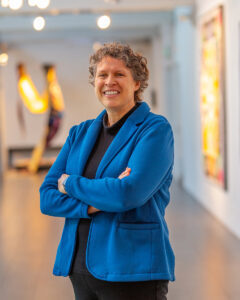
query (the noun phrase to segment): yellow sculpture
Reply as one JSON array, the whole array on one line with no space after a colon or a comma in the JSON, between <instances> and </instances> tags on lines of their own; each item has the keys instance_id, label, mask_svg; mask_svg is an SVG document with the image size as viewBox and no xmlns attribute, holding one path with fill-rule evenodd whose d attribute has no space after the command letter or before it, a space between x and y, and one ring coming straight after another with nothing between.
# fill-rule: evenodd
<instances>
[{"instance_id":1,"label":"yellow sculpture","mask_svg":"<svg viewBox=\"0 0 240 300\"><path fill-rule=\"evenodd\" d=\"M32 81L30 77L26 72L25 68L23 64L19 64L18 67L18 72L19 76L18 87L19 93L24 104L31 113L36 114L45 113L48 108L48 100L46 96L46 94L42 96L40 95L39 94Z\"/></svg>"},{"instance_id":2,"label":"yellow sculpture","mask_svg":"<svg viewBox=\"0 0 240 300\"><path fill-rule=\"evenodd\" d=\"M63 115L64 107L64 101L61 89L57 79L55 67L52 65L47 65L43 66L45 71L46 79L46 89L42 95L39 94L25 68L23 64L18 64L18 72L19 78L18 87L19 93L24 104L30 112L36 114L40 114L46 112L49 107L50 112L49 114L48 123L45 129L42 137L40 141L33 150L31 159L28 165L28 170L32 173L37 173L41 159L45 150L49 145L51 141L57 132L60 126Z\"/></svg>"}]
</instances>

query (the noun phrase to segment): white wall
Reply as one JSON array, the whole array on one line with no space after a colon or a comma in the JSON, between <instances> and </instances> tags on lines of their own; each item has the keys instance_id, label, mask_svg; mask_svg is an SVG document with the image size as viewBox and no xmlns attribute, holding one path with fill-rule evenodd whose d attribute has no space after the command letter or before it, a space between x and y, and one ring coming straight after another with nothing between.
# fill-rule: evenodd
<instances>
[{"instance_id":1,"label":"white wall","mask_svg":"<svg viewBox=\"0 0 240 300\"><path fill-rule=\"evenodd\" d=\"M95 96L93 87L88 82L88 69L89 57L92 52L92 43L86 39L80 40L79 39L57 40L50 42L36 41L23 44L19 43L11 47L9 51L9 62L7 67L2 68L1 78L2 82L1 95L5 119L3 123L5 130L5 148L34 146L39 140L43 132L44 127L47 118L47 114L41 115L33 115L22 104L26 126L26 133L24 134L20 129L17 117L17 102L20 101L17 89L17 80L16 65L20 62L25 63L27 70L36 86L39 92L43 92L45 84L44 73L41 68L42 64L47 63L52 63L56 65L58 78L62 89L65 101L66 109L63 122L61 129L54 139L53 145L61 145L63 144L71 126L87 119L94 118L102 111L103 107L98 101ZM152 73L153 64L152 57L152 46L151 41L142 40L128 43L136 50L140 52L148 58L150 73ZM144 99L149 103L151 89L153 89L153 78L150 77L149 87L144 94Z\"/></svg>"},{"instance_id":2,"label":"white wall","mask_svg":"<svg viewBox=\"0 0 240 300\"><path fill-rule=\"evenodd\" d=\"M239 217L240 207L240 186L239 182L240 174L240 155L239 114L240 110L239 103L239 42L240 2L235 0L218 1L212 0L197 0L197 6L196 27L184 22L178 22L176 30L176 44L179 49L176 59L178 64L181 83L180 87L181 101L181 132L183 163L183 186L197 199L215 216L229 228L233 232L240 237L240 221ZM227 133L227 158L228 168L227 172L228 180L228 190L225 191L206 177L203 170L201 147L200 101L199 92L200 66L200 21L202 16L212 8L224 3L225 9L226 58L226 89ZM186 36L194 38L193 33L196 37L195 50L189 49L189 40ZM187 75L189 82L182 78Z\"/></svg>"},{"instance_id":3,"label":"white wall","mask_svg":"<svg viewBox=\"0 0 240 300\"><path fill-rule=\"evenodd\" d=\"M64 43L64 41L55 41L51 43L28 43L24 45L16 45L9 53L9 61L8 66L4 69L3 80L6 113L6 147L15 147L34 146L39 140L43 132L45 122L47 118L47 114L41 115L32 115L24 106L24 118L26 122L26 135L22 134L17 118L16 109L17 101L19 101L19 97L17 89L17 82L16 65L20 62L24 62L29 73L38 89L39 93L44 90L45 84L44 73L41 66L45 63L53 63L56 65L58 78L62 89L66 105L66 109L62 128L54 140L54 145L58 144L61 145L66 137L68 130L72 125L80 122L87 118L92 118L101 110L96 101L93 92L88 83L88 57L92 47L88 44L75 44L72 42Z\"/></svg>"},{"instance_id":4,"label":"white wall","mask_svg":"<svg viewBox=\"0 0 240 300\"><path fill-rule=\"evenodd\" d=\"M185 90L182 87L189 78L188 74L185 74L188 61L184 57L184 50L181 45L186 46L186 39L189 35L182 36L181 28L178 24L178 18L173 14L171 22L162 27L162 47L163 69L163 74L162 79L164 102L163 109L172 126L174 134L174 156L175 156L173 173L176 180L181 181L184 174L184 166L182 153L184 153L184 149L182 149L182 118L181 109L186 98L186 92L190 89ZM180 42L184 39L184 43Z\"/></svg>"},{"instance_id":5,"label":"white wall","mask_svg":"<svg viewBox=\"0 0 240 300\"><path fill-rule=\"evenodd\" d=\"M171 112L174 117L174 125L176 129L176 151L178 154L177 158L180 166L180 178L183 183L190 181L195 183L197 182L196 173L192 172L192 168L196 168L196 161L194 155L198 146L198 142L196 136L197 127L196 121L198 117L196 110L197 101L195 95L195 67L194 63L195 59L195 46L194 42L195 40L196 30L191 17L192 9L187 7L185 8L180 8L175 11L175 17L174 21L175 27L175 43L174 56L175 62L171 70L174 82L172 89L176 92L172 95L175 97L175 101L171 105Z\"/></svg>"},{"instance_id":6,"label":"white wall","mask_svg":"<svg viewBox=\"0 0 240 300\"><path fill-rule=\"evenodd\" d=\"M6 157L4 155L5 151L4 150L4 144L5 137L4 130L5 120L4 115L5 117L4 110L5 112L4 103L3 87L2 76L2 69L0 66L0 176L1 176L4 169L4 162L6 161Z\"/></svg>"}]
</instances>

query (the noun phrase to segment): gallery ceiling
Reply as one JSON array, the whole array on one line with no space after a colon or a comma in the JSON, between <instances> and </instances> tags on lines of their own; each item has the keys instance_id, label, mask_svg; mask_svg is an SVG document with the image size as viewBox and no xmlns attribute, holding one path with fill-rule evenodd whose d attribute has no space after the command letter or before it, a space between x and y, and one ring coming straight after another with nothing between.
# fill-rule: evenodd
<instances>
[{"instance_id":1,"label":"gallery ceiling","mask_svg":"<svg viewBox=\"0 0 240 300\"><path fill-rule=\"evenodd\" d=\"M164 10L169 10L173 9L178 6L186 6L193 5L195 1L193 0L128 0L66 0L51 0L49 7L44 10L44 13L92 13L115 12L132 12ZM25 0L24 5L20 10L16 11L9 10L8 8L4 8L0 7L0 16L6 15L27 14L25 13L32 14L37 13L40 9L29 7L26 3L28 2Z\"/></svg>"},{"instance_id":2,"label":"gallery ceiling","mask_svg":"<svg viewBox=\"0 0 240 300\"><path fill-rule=\"evenodd\" d=\"M16 11L11 10L7 8L0 7L0 41L20 41L24 39L58 38L76 36L89 37L93 36L105 39L106 36L119 37L117 36L133 38L145 37L154 34L157 27L169 17L171 13L176 7L183 6L190 6L194 4L194 0L100 0L51 0L49 7L43 10L36 8L29 7L25 0L23 7ZM102 14L109 14L112 20L111 27L105 31L97 29L96 20ZM46 26L42 32L35 32L32 25L34 18L39 15L46 19Z\"/></svg>"}]
</instances>

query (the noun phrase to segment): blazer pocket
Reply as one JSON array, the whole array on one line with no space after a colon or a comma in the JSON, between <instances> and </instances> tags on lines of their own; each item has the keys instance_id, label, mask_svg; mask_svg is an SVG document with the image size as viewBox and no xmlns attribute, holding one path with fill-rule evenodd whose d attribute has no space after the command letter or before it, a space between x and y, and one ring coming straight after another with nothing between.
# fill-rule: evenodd
<instances>
[{"instance_id":1,"label":"blazer pocket","mask_svg":"<svg viewBox=\"0 0 240 300\"><path fill-rule=\"evenodd\" d=\"M158 223L124 223L120 222L122 223L118 223L118 227L123 229L138 230L147 230L156 229L160 227L160 224Z\"/></svg>"}]
</instances>

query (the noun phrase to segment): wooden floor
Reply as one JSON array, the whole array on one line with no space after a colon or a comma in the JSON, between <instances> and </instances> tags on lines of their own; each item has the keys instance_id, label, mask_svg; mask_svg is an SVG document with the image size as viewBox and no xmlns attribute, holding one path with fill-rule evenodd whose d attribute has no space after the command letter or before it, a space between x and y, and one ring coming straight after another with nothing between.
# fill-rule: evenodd
<instances>
[{"instance_id":1,"label":"wooden floor","mask_svg":"<svg viewBox=\"0 0 240 300\"><path fill-rule=\"evenodd\" d=\"M74 299L71 283L68 278L52 276L52 271L55 255L63 224L63 219L45 216L40 213L38 189L45 175L29 175L23 172L15 172L11 171L6 174L3 181L0 185L0 300L63 300ZM240 300L240 241L227 230L176 184L171 189L172 199L168 209L167 216L172 244L176 255L176 282L170 283L168 300Z\"/></svg>"}]
</instances>

